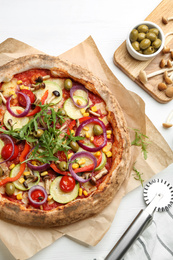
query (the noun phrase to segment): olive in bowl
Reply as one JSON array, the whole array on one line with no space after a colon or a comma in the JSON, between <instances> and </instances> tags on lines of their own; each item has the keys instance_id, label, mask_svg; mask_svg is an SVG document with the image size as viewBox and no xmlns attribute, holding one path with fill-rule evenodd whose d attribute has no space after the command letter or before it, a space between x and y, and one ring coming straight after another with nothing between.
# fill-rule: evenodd
<instances>
[{"instance_id":1,"label":"olive in bowl","mask_svg":"<svg viewBox=\"0 0 173 260\"><path fill-rule=\"evenodd\" d=\"M131 56L137 60L144 61L154 58L158 53L160 53L163 48L165 41L165 39L164 34L162 30L159 26L152 22L147 21L143 21L131 29L128 35L126 42L126 46L128 51Z\"/></svg>"}]
</instances>

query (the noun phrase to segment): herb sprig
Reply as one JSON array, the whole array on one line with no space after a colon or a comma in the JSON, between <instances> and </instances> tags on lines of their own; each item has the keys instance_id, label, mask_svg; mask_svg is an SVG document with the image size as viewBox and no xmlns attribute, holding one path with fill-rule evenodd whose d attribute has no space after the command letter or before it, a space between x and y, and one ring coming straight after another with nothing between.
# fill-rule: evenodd
<instances>
[{"instance_id":1,"label":"herb sprig","mask_svg":"<svg viewBox=\"0 0 173 260\"><path fill-rule=\"evenodd\" d=\"M65 116L62 115L60 110L56 111L50 107L50 103L45 105L40 105L41 111L36 114L27 124L20 129L13 129L13 126L10 130L6 130L1 127L1 131L5 134L7 134L19 140L25 140L30 143L32 143L34 148L30 154L26 161L35 160L39 161L41 163L50 163L50 161L57 161L58 157L54 155L59 151L63 151L67 155L68 150L71 149L70 144L71 141L76 141L84 139L80 136L75 136L70 132L69 136L67 133L63 132L55 126L58 124L62 125L65 121ZM36 138L34 135L40 127L40 126L45 127L43 133L40 138Z\"/></svg>"},{"instance_id":2,"label":"herb sprig","mask_svg":"<svg viewBox=\"0 0 173 260\"><path fill-rule=\"evenodd\" d=\"M147 150L147 146L149 143L150 142L145 140L148 139L148 136L147 136L143 134L137 129L133 129L135 132L135 139L131 142L131 146L132 145L140 146L145 160L147 159L147 155L148 151Z\"/></svg>"},{"instance_id":3,"label":"herb sprig","mask_svg":"<svg viewBox=\"0 0 173 260\"><path fill-rule=\"evenodd\" d=\"M143 184L144 180L142 179L141 175L143 175L143 173L140 173L135 167L134 165L133 167L133 171L135 171L135 175L134 179L140 181L142 186L143 186Z\"/></svg>"}]
</instances>

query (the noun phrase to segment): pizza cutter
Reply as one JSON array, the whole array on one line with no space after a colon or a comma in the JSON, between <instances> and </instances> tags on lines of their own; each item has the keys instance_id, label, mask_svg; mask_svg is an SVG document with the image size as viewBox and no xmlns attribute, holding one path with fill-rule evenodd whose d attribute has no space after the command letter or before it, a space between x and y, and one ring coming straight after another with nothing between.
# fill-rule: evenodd
<instances>
[{"instance_id":1,"label":"pizza cutter","mask_svg":"<svg viewBox=\"0 0 173 260\"><path fill-rule=\"evenodd\" d=\"M121 260L124 255L127 251L148 225L149 225L153 218L153 215L156 210L160 212L167 211L168 211L171 206L173 203L173 188L170 183L162 179L154 179L145 185L143 192L143 196L145 201L148 206L143 210L141 210L127 229L110 252L106 257L105 260Z\"/></svg>"}]
</instances>

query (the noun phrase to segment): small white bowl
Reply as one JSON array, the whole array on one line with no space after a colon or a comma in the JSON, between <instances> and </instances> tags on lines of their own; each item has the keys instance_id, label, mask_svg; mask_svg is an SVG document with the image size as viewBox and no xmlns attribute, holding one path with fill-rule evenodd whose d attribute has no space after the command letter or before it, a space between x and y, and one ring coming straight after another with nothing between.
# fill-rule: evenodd
<instances>
[{"instance_id":1,"label":"small white bowl","mask_svg":"<svg viewBox=\"0 0 173 260\"><path fill-rule=\"evenodd\" d=\"M163 32L161 28L156 24L152 22L146 21L142 21L135 26L129 31L128 36L126 42L126 46L128 51L131 56L137 60L144 61L149 60L153 58L158 54L160 53L164 46L165 41L165 37ZM156 28L160 31L159 32L158 38L161 39L162 43L158 50L154 53L149 55L145 55L138 52L132 47L130 39L130 34L133 29L137 29L138 26L144 24L146 25L150 28Z\"/></svg>"}]
</instances>

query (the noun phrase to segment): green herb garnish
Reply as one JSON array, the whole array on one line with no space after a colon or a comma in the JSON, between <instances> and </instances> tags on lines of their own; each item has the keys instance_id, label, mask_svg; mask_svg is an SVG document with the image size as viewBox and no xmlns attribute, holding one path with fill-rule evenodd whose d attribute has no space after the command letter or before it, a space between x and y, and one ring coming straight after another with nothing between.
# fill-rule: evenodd
<instances>
[{"instance_id":1,"label":"green herb garnish","mask_svg":"<svg viewBox=\"0 0 173 260\"><path fill-rule=\"evenodd\" d=\"M145 160L147 159L147 146L149 142L144 139L148 138L147 139L149 138L145 135L141 133L140 132L138 129L133 129L135 132L135 139L131 142L131 146L132 145L140 146Z\"/></svg>"},{"instance_id":2,"label":"green herb garnish","mask_svg":"<svg viewBox=\"0 0 173 260\"><path fill-rule=\"evenodd\" d=\"M135 171L135 175L134 179L140 181L142 186L143 186L143 183L144 181L141 176L143 173L140 173L135 167L134 165L133 167L133 171Z\"/></svg>"},{"instance_id":3,"label":"green herb garnish","mask_svg":"<svg viewBox=\"0 0 173 260\"><path fill-rule=\"evenodd\" d=\"M11 128L10 130L5 130L1 128L1 131L5 134L7 134L19 140L25 140L28 142L33 144L34 148L30 154L28 159L25 161L36 160L43 164L58 160L58 156L55 156L58 151L62 151L67 155L68 150L72 148L69 145L71 141L76 141L85 139L84 137L78 136L73 136L73 134L67 135L67 133L63 132L55 126L58 124L62 125L65 121L65 116L62 115L60 111L56 111L50 107L50 103L45 105L40 105L41 111L36 114L27 124L20 129L15 129ZM35 134L41 125L45 129L40 137L36 139Z\"/></svg>"}]
</instances>

